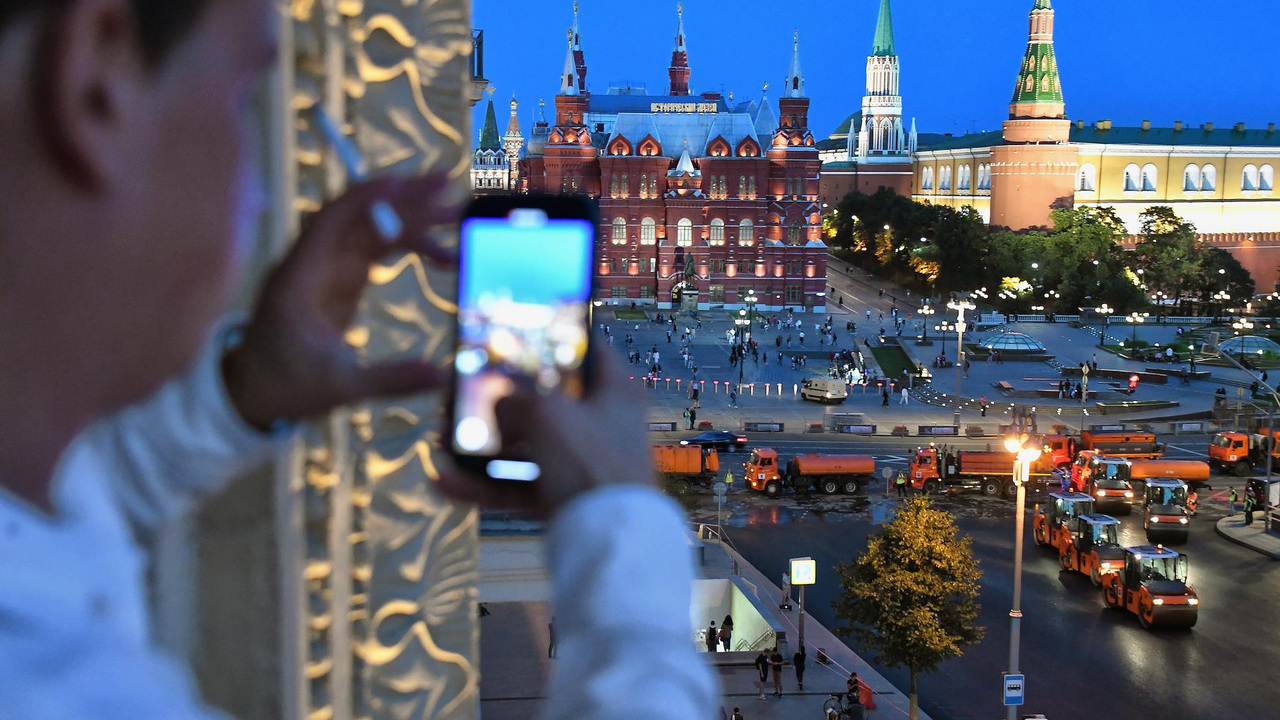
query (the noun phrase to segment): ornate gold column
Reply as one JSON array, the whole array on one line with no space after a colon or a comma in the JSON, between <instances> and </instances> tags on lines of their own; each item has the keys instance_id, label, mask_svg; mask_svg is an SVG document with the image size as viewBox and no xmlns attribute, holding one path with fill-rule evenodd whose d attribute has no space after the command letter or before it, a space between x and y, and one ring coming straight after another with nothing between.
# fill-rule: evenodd
<instances>
[{"instance_id":1,"label":"ornate gold column","mask_svg":"<svg viewBox=\"0 0 1280 720\"><path fill-rule=\"evenodd\" d=\"M478 717L477 512L442 500L432 489L437 399L417 398L356 408L308 431L278 479L277 511L282 573L283 717L292 720L404 720ZM285 106L283 203L302 219L344 186L344 175L313 126L308 111L318 103L352 135L375 172L411 175L446 167L463 184L469 171L468 123L471 39L470 0L290 0L281 84ZM398 356L445 360L451 347L453 278L427 268L418 257L406 255L371 271L372 286L349 340L370 362Z\"/></svg>"}]
</instances>

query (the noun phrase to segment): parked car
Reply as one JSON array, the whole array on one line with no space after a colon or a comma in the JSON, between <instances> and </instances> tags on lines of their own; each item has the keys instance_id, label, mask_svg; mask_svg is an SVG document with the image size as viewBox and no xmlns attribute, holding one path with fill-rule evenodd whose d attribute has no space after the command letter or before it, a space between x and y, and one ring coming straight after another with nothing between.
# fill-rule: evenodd
<instances>
[{"instance_id":1,"label":"parked car","mask_svg":"<svg viewBox=\"0 0 1280 720\"><path fill-rule=\"evenodd\" d=\"M692 445L714 449L720 452L736 452L746 447L748 440L747 435L721 430L711 430L680 440L678 444L687 446Z\"/></svg>"}]
</instances>

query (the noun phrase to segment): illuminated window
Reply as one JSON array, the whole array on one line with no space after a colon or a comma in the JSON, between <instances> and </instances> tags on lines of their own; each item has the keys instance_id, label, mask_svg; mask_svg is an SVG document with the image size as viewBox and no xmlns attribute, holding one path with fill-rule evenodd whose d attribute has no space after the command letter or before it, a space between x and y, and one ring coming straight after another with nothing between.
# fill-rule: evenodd
<instances>
[{"instance_id":1,"label":"illuminated window","mask_svg":"<svg viewBox=\"0 0 1280 720\"><path fill-rule=\"evenodd\" d=\"M610 186L610 196L617 196L619 187L617 175L611 175Z\"/></svg>"},{"instance_id":2,"label":"illuminated window","mask_svg":"<svg viewBox=\"0 0 1280 720\"><path fill-rule=\"evenodd\" d=\"M652 299L654 296L654 288L649 285L642 285L639 289L639 298L644 299Z\"/></svg>"},{"instance_id":3,"label":"illuminated window","mask_svg":"<svg viewBox=\"0 0 1280 720\"><path fill-rule=\"evenodd\" d=\"M629 196L628 179L627 175L623 175L621 179L621 195L625 197Z\"/></svg>"},{"instance_id":4,"label":"illuminated window","mask_svg":"<svg viewBox=\"0 0 1280 720\"><path fill-rule=\"evenodd\" d=\"M943 166L939 172L939 183L938 185L940 190L950 190L952 186L952 170L951 166Z\"/></svg>"},{"instance_id":5,"label":"illuminated window","mask_svg":"<svg viewBox=\"0 0 1280 720\"><path fill-rule=\"evenodd\" d=\"M649 217L644 217L641 222L641 236L640 240L642 245L656 245L656 223L654 219Z\"/></svg>"},{"instance_id":6,"label":"illuminated window","mask_svg":"<svg viewBox=\"0 0 1280 720\"><path fill-rule=\"evenodd\" d=\"M1206 165L1202 168L1201 175L1201 191L1214 191L1216 188L1216 168L1212 165Z\"/></svg>"},{"instance_id":7,"label":"illuminated window","mask_svg":"<svg viewBox=\"0 0 1280 720\"><path fill-rule=\"evenodd\" d=\"M799 245L801 242L801 227L799 221L792 221L788 228L788 244L793 245Z\"/></svg>"},{"instance_id":8,"label":"illuminated window","mask_svg":"<svg viewBox=\"0 0 1280 720\"><path fill-rule=\"evenodd\" d=\"M1139 189L1138 180L1140 173L1139 167L1135 164L1129 164L1124 171L1124 191L1136 191Z\"/></svg>"},{"instance_id":9,"label":"illuminated window","mask_svg":"<svg viewBox=\"0 0 1280 720\"><path fill-rule=\"evenodd\" d=\"M641 177L640 194L640 198L648 198L648 175L643 173Z\"/></svg>"},{"instance_id":10,"label":"illuminated window","mask_svg":"<svg viewBox=\"0 0 1280 720\"><path fill-rule=\"evenodd\" d=\"M1200 167L1194 164L1189 164L1184 170L1184 192L1194 192L1198 191L1201 185L1201 172Z\"/></svg>"},{"instance_id":11,"label":"illuminated window","mask_svg":"<svg viewBox=\"0 0 1280 720\"><path fill-rule=\"evenodd\" d=\"M748 219L745 219L740 222L739 228L738 246L751 246L755 245L754 228L752 221Z\"/></svg>"},{"instance_id":12,"label":"illuminated window","mask_svg":"<svg viewBox=\"0 0 1280 720\"><path fill-rule=\"evenodd\" d=\"M688 247L692 245L692 232L693 226L691 221L687 218L681 218L677 224L677 245L681 247Z\"/></svg>"},{"instance_id":13,"label":"illuminated window","mask_svg":"<svg viewBox=\"0 0 1280 720\"><path fill-rule=\"evenodd\" d=\"M1096 177L1097 173L1096 168L1092 163L1084 163L1080 169L1078 190L1092 193L1096 188Z\"/></svg>"},{"instance_id":14,"label":"illuminated window","mask_svg":"<svg viewBox=\"0 0 1280 720\"><path fill-rule=\"evenodd\" d=\"M725 245L725 240L724 233L725 225L723 220L718 218L712 220L710 226L710 245Z\"/></svg>"},{"instance_id":15,"label":"illuminated window","mask_svg":"<svg viewBox=\"0 0 1280 720\"><path fill-rule=\"evenodd\" d=\"M614 299L622 299L627 297L626 289L626 285L613 285L611 288L611 293L610 297Z\"/></svg>"},{"instance_id":16,"label":"illuminated window","mask_svg":"<svg viewBox=\"0 0 1280 720\"><path fill-rule=\"evenodd\" d=\"M616 245L625 244L627 239L627 224L624 218L618 217L613 220L612 225L612 243Z\"/></svg>"},{"instance_id":17,"label":"illuminated window","mask_svg":"<svg viewBox=\"0 0 1280 720\"><path fill-rule=\"evenodd\" d=\"M649 192L650 197L658 197L658 179L656 175L650 179L650 183Z\"/></svg>"},{"instance_id":18,"label":"illuminated window","mask_svg":"<svg viewBox=\"0 0 1280 720\"><path fill-rule=\"evenodd\" d=\"M757 197L756 182L756 178L751 176L748 180L748 194L750 199L754 199Z\"/></svg>"},{"instance_id":19,"label":"illuminated window","mask_svg":"<svg viewBox=\"0 0 1280 720\"><path fill-rule=\"evenodd\" d=\"M963 190L969 190L971 183L971 168L967 165L959 167L958 176L958 189Z\"/></svg>"}]
</instances>

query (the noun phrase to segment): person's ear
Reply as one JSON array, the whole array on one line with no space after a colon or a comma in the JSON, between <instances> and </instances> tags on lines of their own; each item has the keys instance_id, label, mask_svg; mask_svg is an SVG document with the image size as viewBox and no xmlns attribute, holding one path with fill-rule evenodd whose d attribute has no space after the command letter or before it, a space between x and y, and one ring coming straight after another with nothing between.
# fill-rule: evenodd
<instances>
[{"instance_id":1,"label":"person's ear","mask_svg":"<svg viewBox=\"0 0 1280 720\"><path fill-rule=\"evenodd\" d=\"M139 83L145 71L135 12L126 0L72 0L50 14L39 59L38 104L39 132L63 173L72 182L90 191L99 191L126 171L130 146L124 141Z\"/></svg>"}]
</instances>

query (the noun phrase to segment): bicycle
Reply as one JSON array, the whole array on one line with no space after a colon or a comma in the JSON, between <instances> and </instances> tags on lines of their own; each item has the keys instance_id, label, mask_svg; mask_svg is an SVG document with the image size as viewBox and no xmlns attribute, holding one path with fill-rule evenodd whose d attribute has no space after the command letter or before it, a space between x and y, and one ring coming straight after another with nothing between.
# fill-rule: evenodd
<instances>
[{"instance_id":1,"label":"bicycle","mask_svg":"<svg viewBox=\"0 0 1280 720\"><path fill-rule=\"evenodd\" d=\"M861 720L864 716L861 704L849 702L847 693L834 693L823 703L824 720Z\"/></svg>"}]
</instances>

